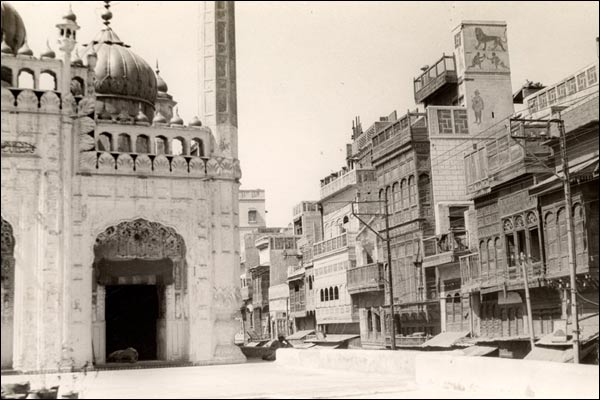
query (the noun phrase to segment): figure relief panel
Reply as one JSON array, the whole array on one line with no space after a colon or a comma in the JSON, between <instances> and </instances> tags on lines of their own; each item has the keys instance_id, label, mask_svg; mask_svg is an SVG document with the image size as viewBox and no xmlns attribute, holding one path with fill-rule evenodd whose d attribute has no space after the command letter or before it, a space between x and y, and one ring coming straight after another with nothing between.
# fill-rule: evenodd
<instances>
[{"instance_id":1,"label":"figure relief panel","mask_svg":"<svg viewBox=\"0 0 600 400\"><path fill-rule=\"evenodd\" d=\"M463 28L464 48L464 57L466 65L466 72L508 73L510 69L507 42L507 29L505 25L468 25Z\"/></svg>"}]
</instances>

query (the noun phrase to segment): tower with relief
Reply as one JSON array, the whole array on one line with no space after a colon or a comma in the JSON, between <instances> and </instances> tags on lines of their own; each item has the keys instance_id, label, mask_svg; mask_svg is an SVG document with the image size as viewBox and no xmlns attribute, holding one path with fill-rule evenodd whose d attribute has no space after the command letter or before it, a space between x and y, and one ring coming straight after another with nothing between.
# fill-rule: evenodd
<instances>
[{"instance_id":1,"label":"tower with relief","mask_svg":"<svg viewBox=\"0 0 600 400\"><path fill-rule=\"evenodd\" d=\"M234 1L204 1L199 3L199 97L200 117L213 133L217 142L216 146L225 157L237 158L237 105L236 82L235 47L235 30Z\"/></svg>"}]
</instances>

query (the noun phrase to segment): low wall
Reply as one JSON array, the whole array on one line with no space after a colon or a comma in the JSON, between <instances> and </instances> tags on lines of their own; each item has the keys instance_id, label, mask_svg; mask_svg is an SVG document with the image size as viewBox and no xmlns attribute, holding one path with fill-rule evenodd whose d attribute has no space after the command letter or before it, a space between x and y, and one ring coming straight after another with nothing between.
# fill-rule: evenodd
<instances>
[{"instance_id":1,"label":"low wall","mask_svg":"<svg viewBox=\"0 0 600 400\"><path fill-rule=\"evenodd\" d=\"M422 353L416 359L415 367L417 385L422 386L436 386L444 388L469 392L490 393L503 397L568 398L599 398L599 367L594 365L578 365L562 363L482 357L453 356L441 354Z\"/></svg>"},{"instance_id":2,"label":"low wall","mask_svg":"<svg viewBox=\"0 0 600 400\"><path fill-rule=\"evenodd\" d=\"M240 348L243 354L248 358L255 358L262 359L263 356L269 356L275 353L276 349L274 349L266 347L253 347L241 346Z\"/></svg>"},{"instance_id":3,"label":"low wall","mask_svg":"<svg viewBox=\"0 0 600 400\"><path fill-rule=\"evenodd\" d=\"M288 366L316 369L324 369L343 370L368 373L401 375L407 377L415 377L415 357L421 352L415 351L398 351L394 352L382 350L326 349L307 349L303 350L295 349L277 349L275 362Z\"/></svg>"},{"instance_id":4,"label":"low wall","mask_svg":"<svg viewBox=\"0 0 600 400\"><path fill-rule=\"evenodd\" d=\"M599 367L594 365L579 365L551 362L465 356L449 352L430 352L403 350L393 352L384 350L296 349L277 349L275 363L287 366L315 369L343 370L357 372L394 375L398 377L413 378L420 387L436 387L471 393L490 393L495 397L564 398L599 398Z\"/></svg>"}]
</instances>

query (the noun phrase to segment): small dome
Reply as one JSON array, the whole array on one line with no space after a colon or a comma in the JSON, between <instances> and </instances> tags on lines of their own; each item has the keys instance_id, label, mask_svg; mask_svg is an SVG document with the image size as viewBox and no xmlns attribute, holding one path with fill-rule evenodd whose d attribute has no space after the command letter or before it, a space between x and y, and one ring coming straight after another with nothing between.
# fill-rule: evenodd
<instances>
[{"instance_id":1,"label":"small dome","mask_svg":"<svg viewBox=\"0 0 600 400\"><path fill-rule=\"evenodd\" d=\"M33 56L33 52L29 47L27 43L27 41L25 41L25 43L23 45L18 51L17 55L20 56L24 56L31 57Z\"/></svg>"},{"instance_id":2,"label":"small dome","mask_svg":"<svg viewBox=\"0 0 600 400\"><path fill-rule=\"evenodd\" d=\"M40 55L41 59L54 59L56 56L55 52L50 48L49 43L47 40L46 45L47 43L47 48L45 52Z\"/></svg>"},{"instance_id":3,"label":"small dome","mask_svg":"<svg viewBox=\"0 0 600 400\"><path fill-rule=\"evenodd\" d=\"M13 49L7 44L5 40L2 40L1 46L1 50L0 51L4 54L9 54L14 55L13 53Z\"/></svg>"},{"instance_id":4,"label":"small dome","mask_svg":"<svg viewBox=\"0 0 600 400\"><path fill-rule=\"evenodd\" d=\"M13 54L16 54L18 50L22 47L26 39L26 31L25 26L21 17L15 8L9 2L1 2L1 28L2 35L0 39L11 49ZM3 53L6 53L3 48Z\"/></svg>"},{"instance_id":5,"label":"small dome","mask_svg":"<svg viewBox=\"0 0 600 400\"><path fill-rule=\"evenodd\" d=\"M179 116L177 107L175 110L175 115L171 118L170 123L170 125L183 125L184 123L183 119Z\"/></svg>"},{"instance_id":6,"label":"small dome","mask_svg":"<svg viewBox=\"0 0 600 400\"><path fill-rule=\"evenodd\" d=\"M153 119L153 123L159 123L164 124L167 122L166 119L159 110L157 110Z\"/></svg>"},{"instance_id":7,"label":"small dome","mask_svg":"<svg viewBox=\"0 0 600 400\"><path fill-rule=\"evenodd\" d=\"M156 71L155 69L156 74L157 84L157 91L162 94L167 94L168 92L168 86L164 80L159 74L160 72L157 60L156 67Z\"/></svg>"},{"instance_id":8,"label":"small dome","mask_svg":"<svg viewBox=\"0 0 600 400\"><path fill-rule=\"evenodd\" d=\"M194 116L188 125L190 127L200 127L202 126L202 122L200 120L197 116Z\"/></svg>"},{"instance_id":9,"label":"small dome","mask_svg":"<svg viewBox=\"0 0 600 400\"><path fill-rule=\"evenodd\" d=\"M71 5L69 5L69 9L66 15L63 16L63 19L74 22L76 22L77 18L72 9Z\"/></svg>"}]
</instances>

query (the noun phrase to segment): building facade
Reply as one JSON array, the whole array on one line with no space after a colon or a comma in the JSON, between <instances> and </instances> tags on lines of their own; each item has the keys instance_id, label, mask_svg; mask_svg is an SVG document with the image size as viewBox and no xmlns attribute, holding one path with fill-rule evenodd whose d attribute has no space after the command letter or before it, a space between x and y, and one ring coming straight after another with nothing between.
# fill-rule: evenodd
<instances>
[{"instance_id":1,"label":"building facade","mask_svg":"<svg viewBox=\"0 0 600 400\"><path fill-rule=\"evenodd\" d=\"M238 191L241 174L237 154L235 79L234 2L206 2L201 4L201 51L206 65L220 66L203 71L203 82L217 89L202 92L203 115L186 126L175 110L165 82L117 36L110 26L112 15L108 1L102 16L105 26L83 51L76 51L78 27L76 15L70 10L56 26L59 54L49 49L37 58L27 45L25 25L14 7L2 2L2 368L25 371L66 369L103 364L109 352L130 346L137 348L141 359L194 362L241 361L245 359L232 340L237 328L233 316L239 308Z\"/></svg>"}]
</instances>

